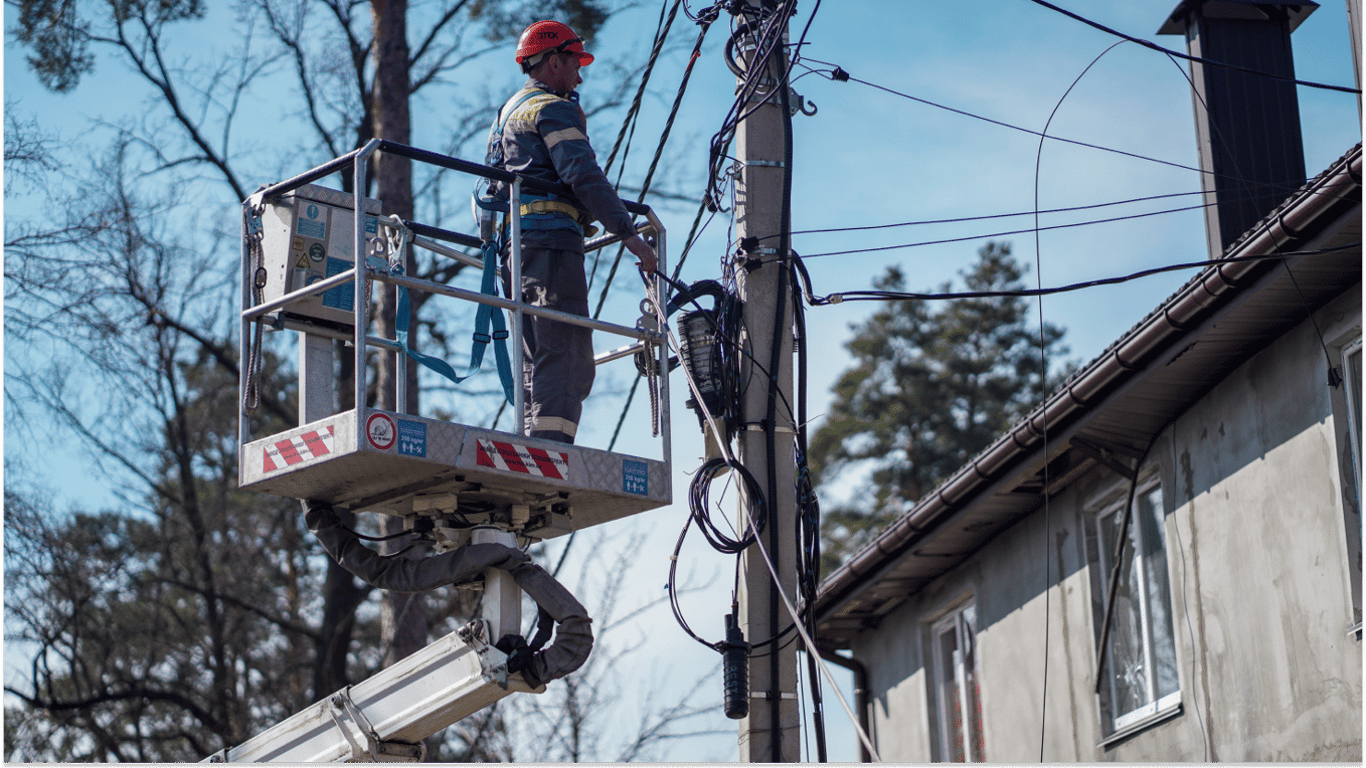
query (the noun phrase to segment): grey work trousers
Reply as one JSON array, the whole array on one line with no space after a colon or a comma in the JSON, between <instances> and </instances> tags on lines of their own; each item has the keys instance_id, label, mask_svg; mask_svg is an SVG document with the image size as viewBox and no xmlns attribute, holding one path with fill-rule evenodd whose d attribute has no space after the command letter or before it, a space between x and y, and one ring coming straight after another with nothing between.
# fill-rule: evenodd
<instances>
[{"instance_id":1,"label":"grey work trousers","mask_svg":"<svg viewBox=\"0 0 1366 768\"><path fill-rule=\"evenodd\" d=\"M525 314L522 321L525 418L527 435L573 444L581 415L583 402L590 393L595 374L591 329ZM524 303L588 317L588 296L583 253L570 250L522 247L521 297ZM509 296L510 270L505 263L502 274L505 290Z\"/></svg>"}]
</instances>

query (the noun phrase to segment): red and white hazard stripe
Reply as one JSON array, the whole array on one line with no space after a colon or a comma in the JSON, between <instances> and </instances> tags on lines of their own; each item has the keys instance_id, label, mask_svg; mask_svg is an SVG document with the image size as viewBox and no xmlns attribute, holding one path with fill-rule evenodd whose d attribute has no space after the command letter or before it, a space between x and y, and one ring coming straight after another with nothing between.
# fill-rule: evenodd
<instances>
[{"instance_id":1,"label":"red and white hazard stripe","mask_svg":"<svg viewBox=\"0 0 1366 768\"><path fill-rule=\"evenodd\" d=\"M329 426L324 430L317 430L303 433L297 436L277 441L264 447L263 452L263 471L267 472L329 454L333 452L334 427Z\"/></svg>"},{"instance_id":2,"label":"red and white hazard stripe","mask_svg":"<svg viewBox=\"0 0 1366 768\"><path fill-rule=\"evenodd\" d=\"M540 448L481 438L477 442L477 464L501 470L554 479L565 480L568 474L568 453L544 450Z\"/></svg>"}]
</instances>

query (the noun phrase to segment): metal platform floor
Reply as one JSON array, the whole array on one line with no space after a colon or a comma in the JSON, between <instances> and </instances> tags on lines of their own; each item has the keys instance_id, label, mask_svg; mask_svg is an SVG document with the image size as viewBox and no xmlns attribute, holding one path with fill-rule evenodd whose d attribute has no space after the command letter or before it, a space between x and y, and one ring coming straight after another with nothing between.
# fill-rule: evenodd
<instances>
[{"instance_id":1,"label":"metal platform floor","mask_svg":"<svg viewBox=\"0 0 1366 768\"><path fill-rule=\"evenodd\" d=\"M240 455L239 486L243 489L295 498L321 500L356 511L369 511L402 516L447 513L458 506L464 510L527 505L532 515L526 533L542 540L670 504L673 492L666 462L374 409L349 410L242 446Z\"/></svg>"}]
</instances>

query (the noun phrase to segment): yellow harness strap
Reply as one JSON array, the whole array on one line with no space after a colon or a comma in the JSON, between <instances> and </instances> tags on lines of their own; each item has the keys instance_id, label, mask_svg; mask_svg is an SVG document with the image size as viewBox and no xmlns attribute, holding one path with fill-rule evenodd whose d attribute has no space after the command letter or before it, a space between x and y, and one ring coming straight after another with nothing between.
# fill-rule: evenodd
<instances>
[{"instance_id":1,"label":"yellow harness strap","mask_svg":"<svg viewBox=\"0 0 1366 768\"><path fill-rule=\"evenodd\" d=\"M534 200L520 206L520 215L547 213L562 213L568 215L582 226L586 237L592 237L599 230L588 223L592 220L590 214L568 203L548 200Z\"/></svg>"}]
</instances>

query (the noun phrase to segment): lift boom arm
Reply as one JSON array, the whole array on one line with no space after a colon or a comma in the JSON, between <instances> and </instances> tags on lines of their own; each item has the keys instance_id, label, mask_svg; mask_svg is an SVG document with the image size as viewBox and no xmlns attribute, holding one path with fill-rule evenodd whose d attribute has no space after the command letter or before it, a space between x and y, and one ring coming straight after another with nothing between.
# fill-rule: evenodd
<instances>
[{"instance_id":1,"label":"lift boom arm","mask_svg":"<svg viewBox=\"0 0 1366 768\"><path fill-rule=\"evenodd\" d=\"M253 762L418 761L424 757L423 739L515 692L540 692L528 686L519 674L507 674L507 655L487 642L488 622L480 619L444 637L364 681L345 688L241 744L212 755L206 762Z\"/></svg>"}]
</instances>

